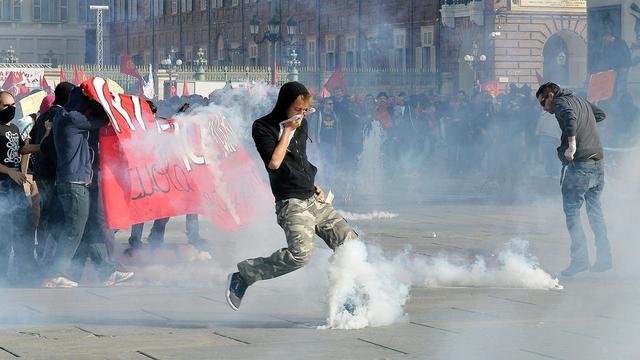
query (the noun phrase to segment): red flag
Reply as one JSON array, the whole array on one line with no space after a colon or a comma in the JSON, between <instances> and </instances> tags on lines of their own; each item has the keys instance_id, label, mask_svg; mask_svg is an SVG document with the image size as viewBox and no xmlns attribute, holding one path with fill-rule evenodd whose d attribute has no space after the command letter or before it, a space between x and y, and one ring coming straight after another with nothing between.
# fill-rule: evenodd
<instances>
[{"instance_id":1,"label":"red flag","mask_svg":"<svg viewBox=\"0 0 640 360\"><path fill-rule=\"evenodd\" d=\"M276 62L274 65L274 78L273 76L274 81L272 85L275 86L277 86L278 82L278 67Z\"/></svg>"},{"instance_id":2,"label":"red flag","mask_svg":"<svg viewBox=\"0 0 640 360\"><path fill-rule=\"evenodd\" d=\"M50 87L45 77L43 76L42 75L40 82L40 88L45 91L50 92Z\"/></svg>"},{"instance_id":3,"label":"red flag","mask_svg":"<svg viewBox=\"0 0 640 360\"><path fill-rule=\"evenodd\" d=\"M21 73L18 73L11 71L5 80L1 88L4 90L9 92L15 95L18 95L27 89L24 85L24 79Z\"/></svg>"},{"instance_id":4,"label":"red flag","mask_svg":"<svg viewBox=\"0 0 640 360\"><path fill-rule=\"evenodd\" d=\"M140 80L141 81L143 81L143 77L141 76L132 60L126 52L122 57L122 61L120 67L120 72L134 77Z\"/></svg>"},{"instance_id":5,"label":"red flag","mask_svg":"<svg viewBox=\"0 0 640 360\"><path fill-rule=\"evenodd\" d=\"M177 95L177 90L176 86L175 86L172 84L171 83L169 91L170 95L170 97L178 96Z\"/></svg>"},{"instance_id":6,"label":"red flag","mask_svg":"<svg viewBox=\"0 0 640 360\"><path fill-rule=\"evenodd\" d=\"M72 83L77 86L81 84L82 82L80 79L77 67L77 65L74 65L73 68L73 76Z\"/></svg>"},{"instance_id":7,"label":"red flag","mask_svg":"<svg viewBox=\"0 0 640 360\"><path fill-rule=\"evenodd\" d=\"M186 80L187 79L183 80L183 87L182 96L184 97L188 97L190 95L188 86Z\"/></svg>"},{"instance_id":8,"label":"red flag","mask_svg":"<svg viewBox=\"0 0 640 360\"><path fill-rule=\"evenodd\" d=\"M320 95L320 97L324 98L328 96L328 92L326 88L323 86L319 95Z\"/></svg>"},{"instance_id":9,"label":"red flag","mask_svg":"<svg viewBox=\"0 0 640 360\"><path fill-rule=\"evenodd\" d=\"M330 93L333 93L336 87L341 88L344 93L347 93L347 85L344 77L344 73L342 67L338 67L327 81L324 86Z\"/></svg>"},{"instance_id":10,"label":"red flag","mask_svg":"<svg viewBox=\"0 0 640 360\"><path fill-rule=\"evenodd\" d=\"M607 71L591 74L588 90L587 100L592 101L604 100L608 99L612 97L614 92L617 74L615 70L609 70Z\"/></svg>"},{"instance_id":11,"label":"red flag","mask_svg":"<svg viewBox=\"0 0 640 360\"><path fill-rule=\"evenodd\" d=\"M83 82L88 79L87 78L85 75L85 73L83 69L80 69L79 76L81 82Z\"/></svg>"},{"instance_id":12,"label":"red flag","mask_svg":"<svg viewBox=\"0 0 640 360\"><path fill-rule=\"evenodd\" d=\"M498 80L493 80L495 81L487 82L483 83L481 86L482 91L486 91L490 93L492 97L495 97L499 95L500 91L499 84Z\"/></svg>"},{"instance_id":13,"label":"red flag","mask_svg":"<svg viewBox=\"0 0 640 360\"><path fill-rule=\"evenodd\" d=\"M59 82L66 82L67 80L66 75L64 71L64 69L61 65L60 70L60 75Z\"/></svg>"},{"instance_id":14,"label":"red flag","mask_svg":"<svg viewBox=\"0 0 640 360\"><path fill-rule=\"evenodd\" d=\"M147 103L141 97L124 94L110 94L105 79L93 77L82 84L83 92L92 99L100 102L109 118L111 126L100 130L100 156L102 196L107 224L111 228L125 228L133 224L160 218L192 213L200 213L209 217L222 229L228 231L237 230L259 216L266 215L273 201L269 195L268 188L258 175L259 166L255 164L222 114L212 112L183 115L178 121L155 119Z\"/></svg>"},{"instance_id":15,"label":"red flag","mask_svg":"<svg viewBox=\"0 0 640 360\"><path fill-rule=\"evenodd\" d=\"M543 85L545 83L544 79L537 70L535 70L536 78L539 86Z\"/></svg>"}]
</instances>

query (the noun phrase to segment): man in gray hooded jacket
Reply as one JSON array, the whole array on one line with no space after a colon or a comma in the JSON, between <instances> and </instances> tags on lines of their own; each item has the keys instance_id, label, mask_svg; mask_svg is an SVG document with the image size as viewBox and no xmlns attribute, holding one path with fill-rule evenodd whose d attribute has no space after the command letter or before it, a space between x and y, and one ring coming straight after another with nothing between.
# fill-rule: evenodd
<instances>
[{"instance_id":1,"label":"man in gray hooded jacket","mask_svg":"<svg viewBox=\"0 0 640 360\"><path fill-rule=\"evenodd\" d=\"M570 90L564 89L553 83L545 83L538 89L536 96L544 110L555 115L562 132L558 155L563 164L563 175L561 182L564 209L567 227L571 237L571 264L561 272L561 276L570 277L587 270L598 272L609 270L612 266L610 246L600 200L600 196L604 187L604 178L603 149L598 135L596 123L605 119L606 115L602 110L587 101L576 96ZM595 236L596 250L596 262L590 268L585 235L581 225L580 212L583 202L585 202L590 225Z\"/></svg>"}]
</instances>

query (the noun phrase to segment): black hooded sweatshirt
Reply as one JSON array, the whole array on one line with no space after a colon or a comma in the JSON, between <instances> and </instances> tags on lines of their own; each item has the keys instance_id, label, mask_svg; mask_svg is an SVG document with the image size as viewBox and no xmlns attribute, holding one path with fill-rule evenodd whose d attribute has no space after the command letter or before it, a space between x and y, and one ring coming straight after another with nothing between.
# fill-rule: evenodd
<instances>
[{"instance_id":1,"label":"black hooded sweatshirt","mask_svg":"<svg viewBox=\"0 0 640 360\"><path fill-rule=\"evenodd\" d=\"M606 114L599 108L587 101L575 95L572 91L565 89L560 89L553 99L553 107L557 121L562 131L561 144L557 149L559 159L564 163L568 162L563 155L568 146L568 137L575 136L577 149L573 159L577 162L582 162L590 159L595 160L600 160L604 158L603 149L597 131L596 122L600 122L606 118Z\"/></svg>"},{"instance_id":2,"label":"black hooded sweatshirt","mask_svg":"<svg viewBox=\"0 0 640 360\"><path fill-rule=\"evenodd\" d=\"M314 195L314 178L318 169L307 160L306 145L308 126L307 120L303 119L301 125L295 132L289 144L284 160L277 170L270 169L268 165L279 140L280 122L287 119L286 111L300 95L309 93L302 83L290 82L283 85L279 93L275 107L269 114L255 121L252 127L252 136L269 175L270 185L276 202L290 198L307 199Z\"/></svg>"}]
</instances>

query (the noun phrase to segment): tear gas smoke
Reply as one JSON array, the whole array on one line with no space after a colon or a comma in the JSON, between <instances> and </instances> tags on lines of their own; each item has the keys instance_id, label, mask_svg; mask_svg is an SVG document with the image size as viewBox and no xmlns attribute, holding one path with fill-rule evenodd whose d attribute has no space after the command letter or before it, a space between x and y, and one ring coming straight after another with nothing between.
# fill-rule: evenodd
<instances>
[{"instance_id":1,"label":"tear gas smoke","mask_svg":"<svg viewBox=\"0 0 640 360\"><path fill-rule=\"evenodd\" d=\"M539 267L536 259L528 253L528 241L513 239L497 256L497 261L490 263L480 254L471 262L444 254L432 259L413 254L407 251L390 259L385 256L380 248L373 244L366 244L360 240L348 241L339 248L331 258L328 273L329 279L327 324L319 328L326 329L356 329L372 326L385 326L407 318L403 308L408 299L410 286L427 287L492 287L538 289L542 290L563 289L559 282Z\"/></svg>"}]
</instances>

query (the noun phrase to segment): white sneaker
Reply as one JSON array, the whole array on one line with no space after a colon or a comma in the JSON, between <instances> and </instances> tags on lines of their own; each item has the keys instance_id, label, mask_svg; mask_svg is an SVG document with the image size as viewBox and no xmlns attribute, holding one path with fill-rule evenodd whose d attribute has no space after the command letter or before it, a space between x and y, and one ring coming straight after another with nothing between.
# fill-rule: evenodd
<instances>
[{"instance_id":1,"label":"white sneaker","mask_svg":"<svg viewBox=\"0 0 640 360\"><path fill-rule=\"evenodd\" d=\"M47 280L43 283L43 286L49 288L73 288L78 287L78 283L71 280L63 276L60 276L55 278Z\"/></svg>"},{"instance_id":2,"label":"white sneaker","mask_svg":"<svg viewBox=\"0 0 640 360\"><path fill-rule=\"evenodd\" d=\"M134 276L134 272L128 271L114 271L110 276L104 283L105 286L112 286L126 281L130 279Z\"/></svg>"}]
</instances>

